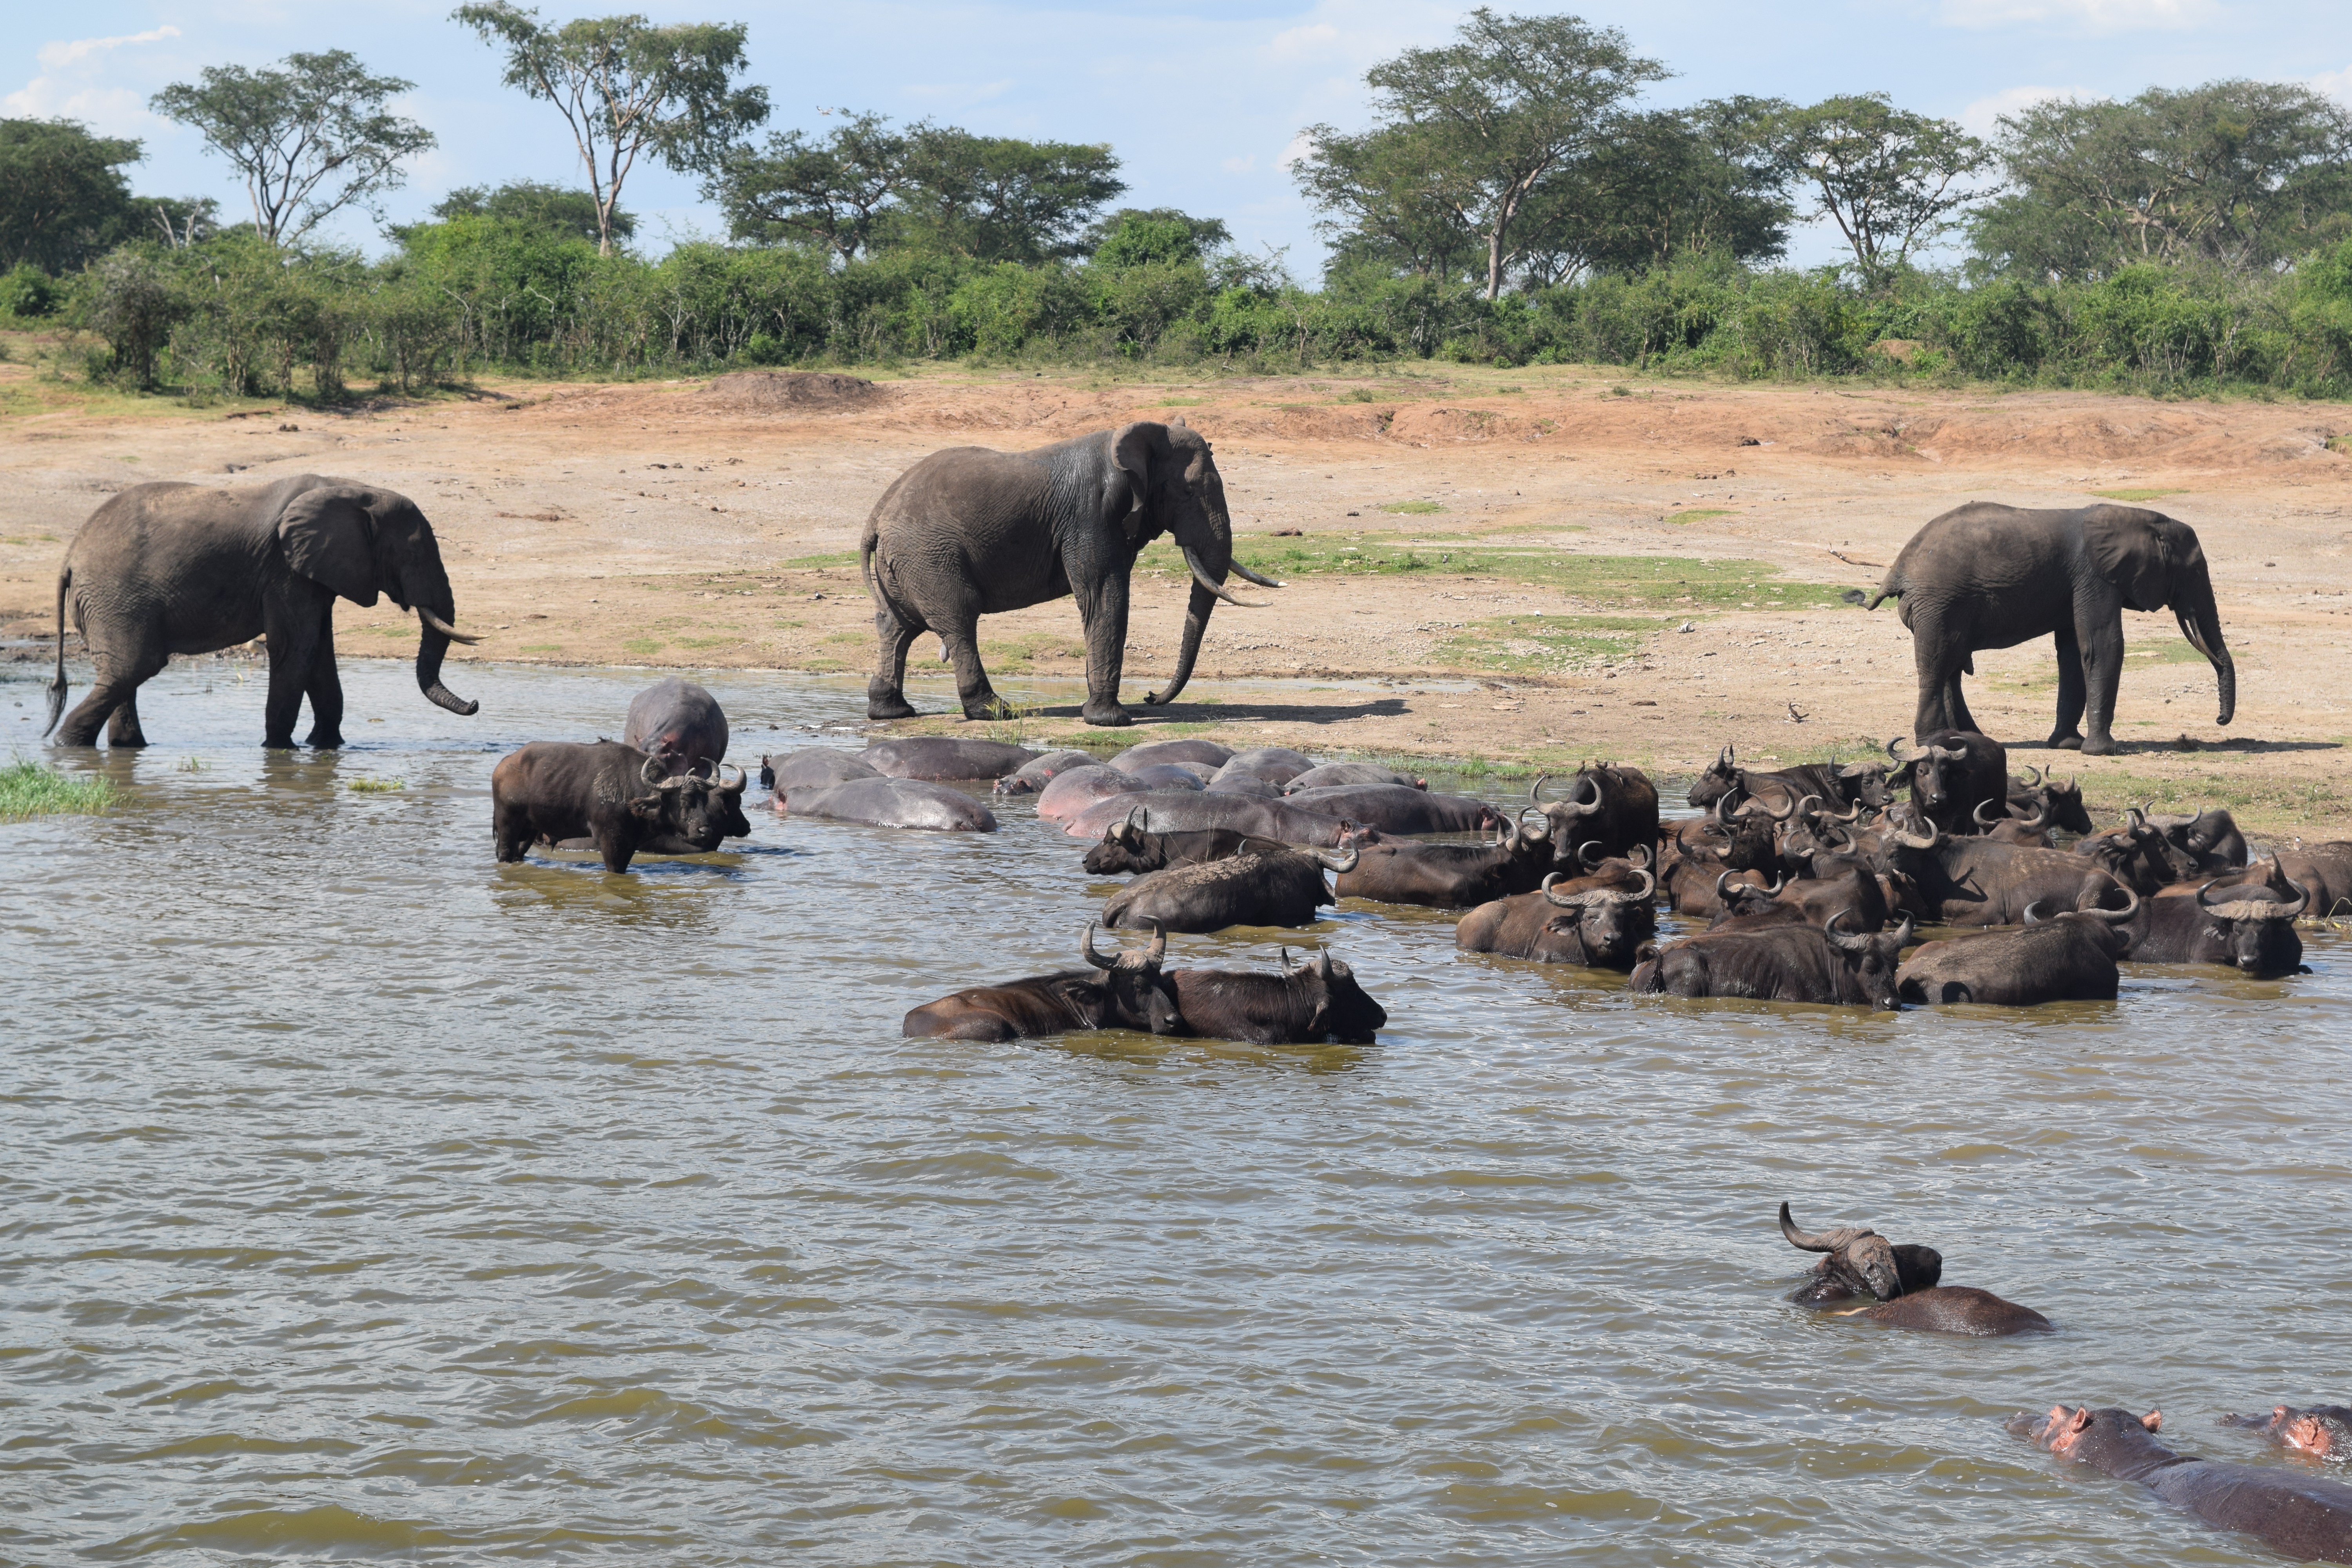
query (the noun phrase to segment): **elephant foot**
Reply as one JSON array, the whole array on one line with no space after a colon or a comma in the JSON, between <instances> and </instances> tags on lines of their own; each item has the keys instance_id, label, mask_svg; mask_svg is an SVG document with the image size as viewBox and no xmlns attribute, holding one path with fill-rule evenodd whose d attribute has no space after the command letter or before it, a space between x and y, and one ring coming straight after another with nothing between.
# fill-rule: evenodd
<instances>
[{"instance_id":1,"label":"elephant foot","mask_svg":"<svg viewBox=\"0 0 2352 1568\"><path fill-rule=\"evenodd\" d=\"M265 750L296 750L296 743L289 732L284 735L266 736L262 745Z\"/></svg>"},{"instance_id":2,"label":"elephant foot","mask_svg":"<svg viewBox=\"0 0 2352 1568\"><path fill-rule=\"evenodd\" d=\"M2091 736L2081 742L2080 749L2084 755L2108 755L2119 753L2120 750L2119 744L2109 736Z\"/></svg>"},{"instance_id":3,"label":"elephant foot","mask_svg":"<svg viewBox=\"0 0 2352 1568\"><path fill-rule=\"evenodd\" d=\"M1082 721L1090 726L1102 727L1125 727L1134 723L1133 715L1122 705L1114 700L1099 702L1089 700L1082 708Z\"/></svg>"},{"instance_id":4,"label":"elephant foot","mask_svg":"<svg viewBox=\"0 0 2352 1568\"><path fill-rule=\"evenodd\" d=\"M961 709L967 721L1003 721L1016 717L1014 709L995 694L991 692L983 696L964 701Z\"/></svg>"},{"instance_id":5,"label":"elephant foot","mask_svg":"<svg viewBox=\"0 0 2352 1568\"><path fill-rule=\"evenodd\" d=\"M307 738L305 743L311 748L321 750L341 749L345 743L340 732L322 733L315 730Z\"/></svg>"},{"instance_id":6,"label":"elephant foot","mask_svg":"<svg viewBox=\"0 0 2352 1568\"><path fill-rule=\"evenodd\" d=\"M2078 733L2068 731L2054 734L2045 742L2050 749L2080 751L2085 748L2083 737Z\"/></svg>"},{"instance_id":7,"label":"elephant foot","mask_svg":"<svg viewBox=\"0 0 2352 1568\"><path fill-rule=\"evenodd\" d=\"M893 693L886 695L869 695L868 719L879 721L901 719L916 716L917 710L899 694Z\"/></svg>"}]
</instances>

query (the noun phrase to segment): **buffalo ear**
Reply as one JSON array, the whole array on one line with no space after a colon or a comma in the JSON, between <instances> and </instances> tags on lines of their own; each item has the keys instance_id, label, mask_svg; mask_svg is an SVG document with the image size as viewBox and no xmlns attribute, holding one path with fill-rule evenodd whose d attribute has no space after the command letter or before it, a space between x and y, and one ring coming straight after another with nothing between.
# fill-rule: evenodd
<instances>
[{"instance_id":1,"label":"buffalo ear","mask_svg":"<svg viewBox=\"0 0 2352 1568\"><path fill-rule=\"evenodd\" d=\"M2104 580L2119 590L2128 608L2144 612L2163 608L2170 595L2174 573L2180 564L2178 535L2189 531L2168 520L2135 508L2107 506L2089 509L2084 520L2084 537L2093 567ZM2194 549L2193 534L2187 543Z\"/></svg>"},{"instance_id":2,"label":"buffalo ear","mask_svg":"<svg viewBox=\"0 0 2352 1568\"><path fill-rule=\"evenodd\" d=\"M658 820L661 814L661 801L659 795L635 798L630 801L626 808L631 815L644 820L652 821Z\"/></svg>"},{"instance_id":3,"label":"buffalo ear","mask_svg":"<svg viewBox=\"0 0 2352 1568\"><path fill-rule=\"evenodd\" d=\"M379 597L375 571L373 520L362 502L362 492L348 487L324 486L302 492L286 503L278 518L277 531L289 563L297 573L363 607L373 607Z\"/></svg>"}]
</instances>

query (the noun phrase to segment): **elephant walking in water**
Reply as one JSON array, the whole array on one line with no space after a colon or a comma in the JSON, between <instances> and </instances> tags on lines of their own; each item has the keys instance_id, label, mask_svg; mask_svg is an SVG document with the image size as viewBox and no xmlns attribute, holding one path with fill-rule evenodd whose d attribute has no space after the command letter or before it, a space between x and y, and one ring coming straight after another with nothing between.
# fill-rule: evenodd
<instances>
[{"instance_id":1,"label":"elephant walking in water","mask_svg":"<svg viewBox=\"0 0 2352 1568\"><path fill-rule=\"evenodd\" d=\"M878 500L861 538L861 569L877 607L877 662L869 687L869 718L886 720L913 715L903 691L905 660L918 634L936 631L954 666L962 711L972 720L1008 716L978 657L978 617L1075 595L1087 651L1085 721L1102 727L1132 722L1119 699L1132 566L1139 550L1164 531L1172 533L1194 579L1175 670L1164 692L1146 695L1147 704L1171 702L1188 681L1215 600L1242 605L1223 585L1229 571L1265 587L1282 586L1233 560L1231 525L1222 485L1207 440L1178 420L1172 425L1140 421L1014 455L969 447L934 453L900 476Z\"/></svg>"},{"instance_id":2,"label":"elephant walking in water","mask_svg":"<svg viewBox=\"0 0 2352 1568\"><path fill-rule=\"evenodd\" d=\"M2174 519L2143 509L2110 504L2070 510L2031 510L1975 501L1934 518L1906 544L1874 596L1851 590L1845 599L1874 609L1885 598L1900 596L1899 617L1913 635L1917 681L1915 743L1939 730L1978 731L1962 697L1960 676L1974 673L1972 654L1978 649L2008 647L2044 635L2054 635L2059 678L2055 722L2048 744L2103 755L2117 750L2111 730L2124 650L2120 612L2170 608L2188 640L2214 666L2219 688L2218 724L2228 725L2234 712L2234 666L2225 645L2205 558L2194 531Z\"/></svg>"},{"instance_id":3,"label":"elephant walking in water","mask_svg":"<svg viewBox=\"0 0 2352 1568\"><path fill-rule=\"evenodd\" d=\"M62 644L68 605L97 667L93 689L63 721L61 744L92 746L102 725L116 748L146 745L135 703L139 686L163 669L171 656L215 652L266 635L269 670L264 745L288 748L305 697L312 710L311 746L339 747L343 700L334 658L332 608L338 596L371 607L384 595L422 622L415 678L425 698L449 711L470 716L479 706L454 696L439 681L449 643L476 641L455 629L453 595L430 523L408 497L350 481L305 475L261 488L217 489L177 481L140 485L112 497L87 521L69 547L58 584L58 653L44 732L57 727L68 690Z\"/></svg>"}]
</instances>

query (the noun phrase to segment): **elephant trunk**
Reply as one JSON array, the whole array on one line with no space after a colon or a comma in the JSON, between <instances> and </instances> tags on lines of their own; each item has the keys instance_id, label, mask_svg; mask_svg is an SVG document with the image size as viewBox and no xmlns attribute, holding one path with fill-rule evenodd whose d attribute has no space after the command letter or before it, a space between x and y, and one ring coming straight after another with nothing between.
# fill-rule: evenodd
<instances>
[{"instance_id":1,"label":"elephant trunk","mask_svg":"<svg viewBox=\"0 0 2352 1568\"><path fill-rule=\"evenodd\" d=\"M1150 705L1160 705L1173 701L1190 680L1204 631L1219 597L1215 593L1196 581L1192 587L1176 667L1169 685L1164 691L1146 694L1145 702Z\"/></svg>"},{"instance_id":2,"label":"elephant trunk","mask_svg":"<svg viewBox=\"0 0 2352 1568\"><path fill-rule=\"evenodd\" d=\"M2191 602L2175 609L2176 616L2184 637L2212 664L2217 679L2219 710L2216 723L2229 725L2235 712L2235 675L2233 660L2225 644L2210 581L2200 580Z\"/></svg>"},{"instance_id":3,"label":"elephant trunk","mask_svg":"<svg viewBox=\"0 0 2352 1568\"><path fill-rule=\"evenodd\" d=\"M478 703L457 697L443 685L439 674L453 637L470 642L474 639L454 632L454 598L444 574L435 572L431 581L410 597L420 616L421 633L416 668L418 687L426 699L438 707L464 717L478 712Z\"/></svg>"}]
</instances>

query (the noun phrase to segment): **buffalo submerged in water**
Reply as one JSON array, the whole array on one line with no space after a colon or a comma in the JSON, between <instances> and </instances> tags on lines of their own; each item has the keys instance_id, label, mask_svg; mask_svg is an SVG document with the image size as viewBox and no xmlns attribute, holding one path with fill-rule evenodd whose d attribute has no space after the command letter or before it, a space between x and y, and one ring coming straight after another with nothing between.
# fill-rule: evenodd
<instances>
[{"instance_id":1,"label":"buffalo submerged in water","mask_svg":"<svg viewBox=\"0 0 2352 1568\"><path fill-rule=\"evenodd\" d=\"M1998 1336L2048 1331L2053 1326L2042 1314L1977 1288L1941 1285L1942 1255L1933 1247L1913 1244L1895 1245L1869 1227L1843 1227L1817 1235L1798 1228L1786 1201L1780 1206L1778 1224L1785 1238L1798 1249L1822 1254L1813 1276L1789 1298L1797 1303L1904 1328L1979 1336Z\"/></svg>"}]
</instances>

